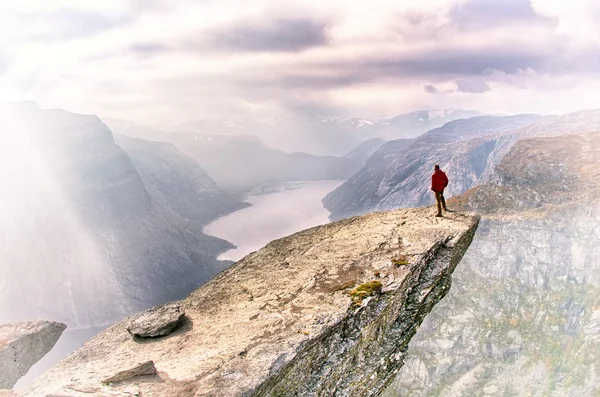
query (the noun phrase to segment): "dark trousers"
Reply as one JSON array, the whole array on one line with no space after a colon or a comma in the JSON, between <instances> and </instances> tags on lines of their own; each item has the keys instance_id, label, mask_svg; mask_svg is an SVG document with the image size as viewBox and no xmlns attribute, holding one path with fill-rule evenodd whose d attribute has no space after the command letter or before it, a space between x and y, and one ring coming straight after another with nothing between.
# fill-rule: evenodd
<instances>
[{"instance_id":1,"label":"dark trousers","mask_svg":"<svg viewBox=\"0 0 600 397\"><path fill-rule=\"evenodd\" d=\"M435 192L436 201L437 201L438 214L442 214L442 207L445 212L447 209L443 191L439 192Z\"/></svg>"}]
</instances>

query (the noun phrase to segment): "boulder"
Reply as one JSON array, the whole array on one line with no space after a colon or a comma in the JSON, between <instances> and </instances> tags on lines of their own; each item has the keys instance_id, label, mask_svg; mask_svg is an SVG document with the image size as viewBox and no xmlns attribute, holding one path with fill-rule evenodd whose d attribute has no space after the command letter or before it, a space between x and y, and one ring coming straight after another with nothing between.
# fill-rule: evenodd
<instances>
[{"instance_id":1,"label":"boulder","mask_svg":"<svg viewBox=\"0 0 600 397\"><path fill-rule=\"evenodd\" d=\"M12 388L19 378L26 374L31 367L51 350L59 338L67 325L57 322L41 321L0 325L0 389L8 389Z\"/></svg>"},{"instance_id":2,"label":"boulder","mask_svg":"<svg viewBox=\"0 0 600 397\"><path fill-rule=\"evenodd\" d=\"M165 305L154 307L134 316L127 327L127 331L134 336L144 338L149 338L165 336L172 332L175 328L183 322L185 316L185 312L179 304L175 303L171 303Z\"/></svg>"}]
</instances>

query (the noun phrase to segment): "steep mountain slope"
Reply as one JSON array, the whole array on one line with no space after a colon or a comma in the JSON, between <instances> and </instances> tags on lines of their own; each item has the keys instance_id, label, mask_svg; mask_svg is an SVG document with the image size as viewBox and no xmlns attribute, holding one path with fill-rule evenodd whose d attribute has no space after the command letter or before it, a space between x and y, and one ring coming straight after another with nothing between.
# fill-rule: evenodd
<instances>
[{"instance_id":1,"label":"steep mountain slope","mask_svg":"<svg viewBox=\"0 0 600 397\"><path fill-rule=\"evenodd\" d=\"M351 151L344 157L357 161L361 167L364 166L370 157L386 143L385 139L377 138L373 138L363 142Z\"/></svg>"},{"instance_id":2,"label":"steep mountain slope","mask_svg":"<svg viewBox=\"0 0 600 397\"><path fill-rule=\"evenodd\" d=\"M164 202L167 196L173 195L163 176L154 174L150 167L143 167L140 174L123 150L115 144L111 131L96 117L75 114L60 110L41 110L34 105L14 107L2 114L2 144L0 148L0 173L4 182L2 191L3 203L0 216L0 322L11 322L46 317L79 327L107 324L145 307L183 296L222 269L223 265L214 259L214 253L228 247L227 243L198 234L173 206L166 208ZM153 162L136 151L133 157L138 164ZM207 252L202 249L207 240L210 244Z\"/></svg>"},{"instance_id":3,"label":"steep mountain slope","mask_svg":"<svg viewBox=\"0 0 600 397\"><path fill-rule=\"evenodd\" d=\"M410 209L369 215L313 228L270 243L262 249L249 255L179 303L186 316L182 326L166 337L142 340L133 338L127 331L129 319L102 332L36 381L22 395L27 396L59 395L63 396L122 395L165 396L331 396L335 395L365 397L378 395L402 364L408 343L427 313L448 291L452 273L466 251L477 228L478 216L455 213L444 219L432 218L429 209ZM106 381L133 368L139 368L141 362L149 375L134 377L134 370L121 382Z\"/></svg>"},{"instance_id":4,"label":"steep mountain slope","mask_svg":"<svg viewBox=\"0 0 600 397\"><path fill-rule=\"evenodd\" d=\"M498 396L517 395L562 397L599 395L598 368L600 357L600 219L598 213L600 186L600 132L530 139L518 142L497 167L489 182L471 190L454 201L452 206L483 212L484 218L472 245L455 273L451 292L432 312L411 342L407 362L384 396Z\"/></svg>"},{"instance_id":5,"label":"steep mountain slope","mask_svg":"<svg viewBox=\"0 0 600 397\"><path fill-rule=\"evenodd\" d=\"M450 175L451 181L448 191L450 195L464 192L486 176L507 148L514 142L515 138L506 134L522 127L540 120L541 116L528 115L502 117L484 116L450 122L439 128L432 130L413 141L406 140L390 141L372 156L364 167L340 187L324 198L325 207L332 213L332 220L377 210L383 210L397 207L418 206L432 203L432 196L429 190L430 175L436 162Z\"/></svg>"},{"instance_id":6,"label":"steep mountain slope","mask_svg":"<svg viewBox=\"0 0 600 397\"><path fill-rule=\"evenodd\" d=\"M210 237L202 234L202 227L219 217L248 206L233 195L219 188L213 179L192 159L182 154L172 144L153 142L119 135L115 135L115 141L128 155L154 201L162 207L169 210L185 221L184 227L206 241L202 245L205 251L215 255L230 245L221 240ZM210 243L216 244L215 249L209 251Z\"/></svg>"}]
</instances>

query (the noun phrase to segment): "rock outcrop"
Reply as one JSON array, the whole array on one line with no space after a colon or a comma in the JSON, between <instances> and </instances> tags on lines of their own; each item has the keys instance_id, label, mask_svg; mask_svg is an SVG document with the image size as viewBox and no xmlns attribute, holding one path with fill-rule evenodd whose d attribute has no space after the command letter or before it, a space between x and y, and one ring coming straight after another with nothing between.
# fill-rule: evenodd
<instances>
[{"instance_id":1,"label":"rock outcrop","mask_svg":"<svg viewBox=\"0 0 600 397\"><path fill-rule=\"evenodd\" d=\"M453 277L453 287L449 294L429 315L411 342L406 363L384 396L437 397L503 396L516 395L559 397L599 396L598 367L600 356L600 215L600 131L562 136L529 139L518 142L497 167L489 182L470 190L452 202L453 206L482 213L483 218L470 248Z\"/></svg>"},{"instance_id":2,"label":"rock outcrop","mask_svg":"<svg viewBox=\"0 0 600 397\"><path fill-rule=\"evenodd\" d=\"M126 320L102 332L37 380L22 394L26 396L89 396L80 390L95 390L106 395L123 392L134 383L125 380L116 384L103 385L102 381L120 371L129 369L144 361L153 361L158 373L154 376L137 378L134 382L142 395L167 396L273 396L294 395L373 396L382 391L403 363L409 341L429 311L449 291L452 273L470 244L478 224L478 217L459 213L450 214L445 218L434 218L431 207L378 213L313 228L270 243L264 248L246 257L194 292L180 303L186 313L186 323L164 338L136 340L129 335Z\"/></svg>"},{"instance_id":3,"label":"rock outcrop","mask_svg":"<svg viewBox=\"0 0 600 397\"><path fill-rule=\"evenodd\" d=\"M0 325L0 389L9 389L37 362L52 349L55 344L66 327L65 324L47 321L40 321L38 322L30 322Z\"/></svg>"}]
</instances>

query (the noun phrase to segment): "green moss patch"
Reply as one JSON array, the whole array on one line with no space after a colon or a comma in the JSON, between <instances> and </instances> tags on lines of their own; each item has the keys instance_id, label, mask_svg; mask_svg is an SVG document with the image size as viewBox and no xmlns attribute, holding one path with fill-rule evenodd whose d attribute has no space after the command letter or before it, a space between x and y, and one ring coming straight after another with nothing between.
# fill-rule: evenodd
<instances>
[{"instance_id":1,"label":"green moss patch","mask_svg":"<svg viewBox=\"0 0 600 397\"><path fill-rule=\"evenodd\" d=\"M382 288L382 282L375 280L360 285L348 293L350 294L354 306L360 306L365 298L375 295L377 293L381 292Z\"/></svg>"}]
</instances>

